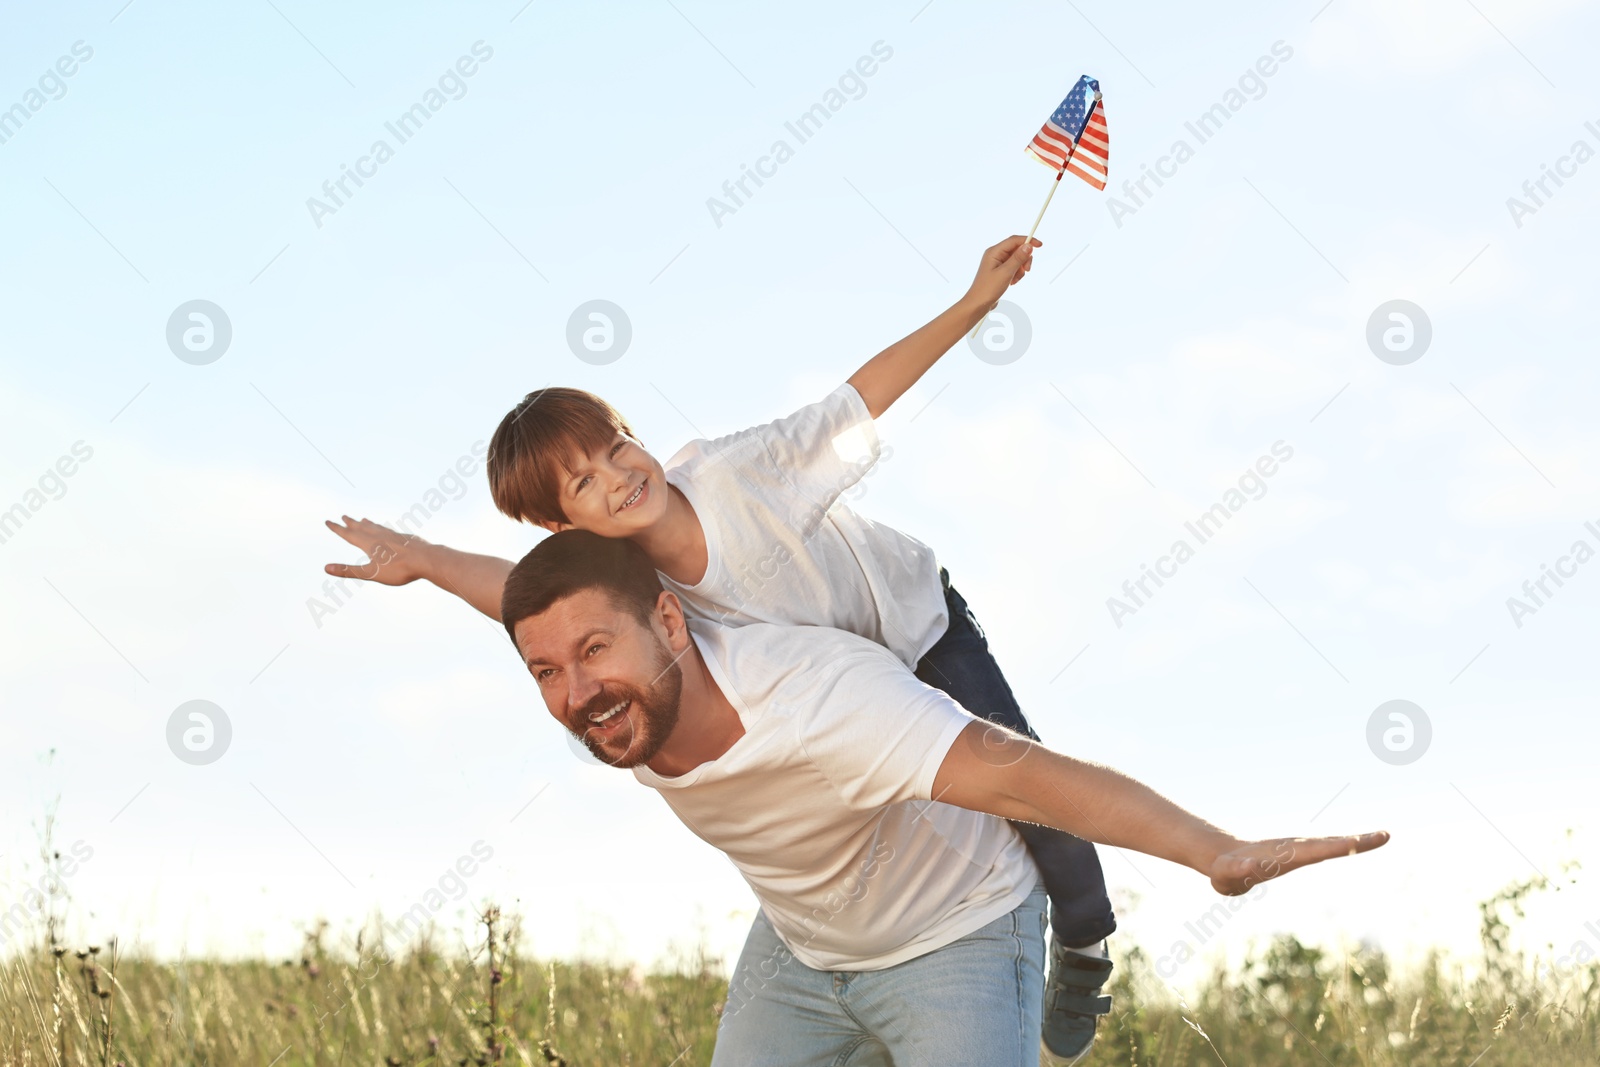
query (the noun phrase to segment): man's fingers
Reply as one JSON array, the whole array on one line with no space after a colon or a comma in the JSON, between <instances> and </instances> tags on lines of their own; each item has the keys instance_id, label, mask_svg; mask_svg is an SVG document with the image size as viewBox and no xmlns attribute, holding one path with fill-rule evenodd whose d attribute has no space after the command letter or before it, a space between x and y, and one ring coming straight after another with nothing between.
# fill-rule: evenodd
<instances>
[{"instance_id":1,"label":"man's fingers","mask_svg":"<svg viewBox=\"0 0 1600 1067\"><path fill-rule=\"evenodd\" d=\"M1352 852L1364 852L1380 847L1389 841L1391 835L1386 831L1377 831L1364 834L1345 837L1343 841L1350 845Z\"/></svg>"},{"instance_id":2,"label":"man's fingers","mask_svg":"<svg viewBox=\"0 0 1600 1067\"><path fill-rule=\"evenodd\" d=\"M1255 885L1309 865L1373 850L1386 844L1391 837L1385 830L1366 834L1315 838L1287 838L1254 842L1220 858L1213 872L1213 885L1219 892L1235 895L1245 892Z\"/></svg>"},{"instance_id":3,"label":"man's fingers","mask_svg":"<svg viewBox=\"0 0 1600 1067\"><path fill-rule=\"evenodd\" d=\"M1355 854L1370 851L1387 844L1390 839L1390 834L1386 831L1378 831L1344 838L1343 840L1347 846L1346 854Z\"/></svg>"},{"instance_id":4,"label":"man's fingers","mask_svg":"<svg viewBox=\"0 0 1600 1067\"><path fill-rule=\"evenodd\" d=\"M372 563L356 565L336 563L325 564L325 572L336 577L363 580L370 580L377 571L377 565ZM370 569L372 574L362 573Z\"/></svg>"},{"instance_id":5,"label":"man's fingers","mask_svg":"<svg viewBox=\"0 0 1600 1067\"><path fill-rule=\"evenodd\" d=\"M1387 843L1390 836L1385 830L1360 835L1338 836L1304 839L1285 839L1277 843L1271 855L1258 860L1259 867L1267 877L1273 877L1304 866L1373 850Z\"/></svg>"},{"instance_id":6,"label":"man's fingers","mask_svg":"<svg viewBox=\"0 0 1600 1067\"><path fill-rule=\"evenodd\" d=\"M1303 851L1309 858L1304 862L1314 862L1368 851L1380 847L1389 840L1389 835L1385 830L1366 834L1295 840L1287 843L1297 856Z\"/></svg>"}]
</instances>

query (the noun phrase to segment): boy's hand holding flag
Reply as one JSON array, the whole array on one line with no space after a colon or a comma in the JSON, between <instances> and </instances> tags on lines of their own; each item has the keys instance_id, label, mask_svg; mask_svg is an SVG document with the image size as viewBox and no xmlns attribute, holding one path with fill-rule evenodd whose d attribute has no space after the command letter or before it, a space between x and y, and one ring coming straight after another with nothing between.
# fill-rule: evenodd
<instances>
[{"instance_id":1,"label":"boy's hand holding flag","mask_svg":"<svg viewBox=\"0 0 1600 1067\"><path fill-rule=\"evenodd\" d=\"M1084 74L1025 148L1025 152L1056 171L1056 179L1024 243L1031 249L1034 235L1064 173L1071 172L1098 190L1106 188L1109 162L1109 140L1102 98L1098 81ZM981 318L968 335L975 337L983 322Z\"/></svg>"}]
</instances>

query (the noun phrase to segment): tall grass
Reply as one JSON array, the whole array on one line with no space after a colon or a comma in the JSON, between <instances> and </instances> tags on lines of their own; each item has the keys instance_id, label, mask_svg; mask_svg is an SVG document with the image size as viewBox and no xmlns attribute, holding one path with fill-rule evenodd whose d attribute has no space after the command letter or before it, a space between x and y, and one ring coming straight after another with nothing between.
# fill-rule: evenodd
<instances>
[{"instance_id":1,"label":"tall grass","mask_svg":"<svg viewBox=\"0 0 1600 1067\"><path fill-rule=\"evenodd\" d=\"M441 953L427 937L401 951L363 934L338 949L328 946L325 924L308 933L300 958L274 962L119 958L114 945L70 949L53 943L53 923L35 948L10 956L0 974L0 1066L249 1064L253 1067L480 1064L687 1067L709 1063L726 982L703 958L666 973L643 973L619 967L534 960L520 950L517 921L490 908L483 915L483 938L469 951ZM1557 1067L1600 1064L1600 965L1539 977L1533 962L1508 948L1511 920L1542 880L1515 884L1481 906L1483 955L1469 967L1437 955L1399 975L1376 949L1341 955L1279 937L1232 971L1214 970L1187 1004L1160 982L1148 957L1135 947L1120 956L1112 991L1117 1004L1088 1063L1122 1067L1198 1065Z\"/></svg>"},{"instance_id":2,"label":"tall grass","mask_svg":"<svg viewBox=\"0 0 1600 1067\"><path fill-rule=\"evenodd\" d=\"M0 1033L0 1063L8 1065L125 1064L129 1067L188 1064L274 1065L527 1063L531 1064L707 1064L725 984L709 965L668 974L640 974L618 967L534 961L518 951L516 925L491 912L495 949L491 958L488 936L472 954L443 954L427 940L396 953L361 937L338 953L325 946L325 926L307 936L300 959L279 961L154 960L130 957L119 962L115 975L100 967L99 982L116 993L115 1012L108 1017L86 974L94 957L36 949L7 959L0 981L4 1031Z\"/></svg>"}]
</instances>

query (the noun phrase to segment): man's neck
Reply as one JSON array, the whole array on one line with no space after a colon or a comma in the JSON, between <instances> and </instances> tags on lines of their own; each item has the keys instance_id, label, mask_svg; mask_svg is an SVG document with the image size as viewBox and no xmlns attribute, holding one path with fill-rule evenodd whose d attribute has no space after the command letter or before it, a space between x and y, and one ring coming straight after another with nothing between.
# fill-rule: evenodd
<instances>
[{"instance_id":1,"label":"man's neck","mask_svg":"<svg viewBox=\"0 0 1600 1067\"><path fill-rule=\"evenodd\" d=\"M677 723L667 741L646 766L661 777L678 777L725 754L745 733L743 722L708 670L699 646L690 635L691 646L678 661L683 677Z\"/></svg>"}]
</instances>

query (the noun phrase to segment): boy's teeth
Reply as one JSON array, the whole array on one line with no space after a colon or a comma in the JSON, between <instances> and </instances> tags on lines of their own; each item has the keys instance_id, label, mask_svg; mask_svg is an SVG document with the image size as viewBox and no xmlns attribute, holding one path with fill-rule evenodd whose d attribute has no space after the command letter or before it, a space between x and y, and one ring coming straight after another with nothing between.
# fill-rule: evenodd
<instances>
[{"instance_id":1,"label":"boy's teeth","mask_svg":"<svg viewBox=\"0 0 1600 1067\"><path fill-rule=\"evenodd\" d=\"M644 483L641 483L636 489L624 502L623 507L630 506L637 501L644 488Z\"/></svg>"}]
</instances>

